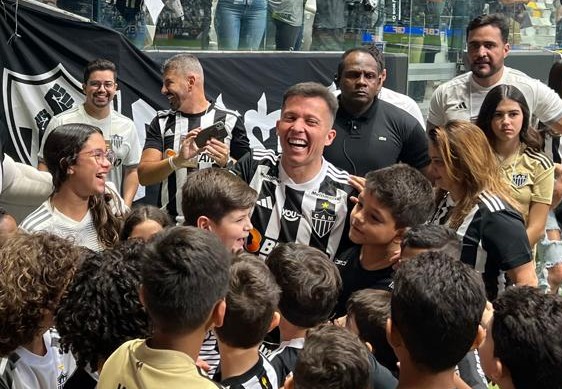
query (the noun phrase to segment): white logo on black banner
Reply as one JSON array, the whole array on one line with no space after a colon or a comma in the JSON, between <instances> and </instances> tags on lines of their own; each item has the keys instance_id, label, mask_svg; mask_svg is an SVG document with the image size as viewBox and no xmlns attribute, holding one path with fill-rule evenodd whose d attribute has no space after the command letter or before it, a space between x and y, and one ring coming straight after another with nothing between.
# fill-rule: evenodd
<instances>
[{"instance_id":1,"label":"white logo on black banner","mask_svg":"<svg viewBox=\"0 0 562 389\"><path fill-rule=\"evenodd\" d=\"M330 204L327 200L321 203L320 208L312 212L312 226L317 235L321 238L330 232L334 226L336 219L335 211L331 209Z\"/></svg>"},{"instance_id":2,"label":"white logo on black banner","mask_svg":"<svg viewBox=\"0 0 562 389\"><path fill-rule=\"evenodd\" d=\"M512 182L514 185L514 186L518 188L523 186L527 183L529 175L527 174L517 173L518 174L513 173L515 174L512 174Z\"/></svg>"}]
</instances>

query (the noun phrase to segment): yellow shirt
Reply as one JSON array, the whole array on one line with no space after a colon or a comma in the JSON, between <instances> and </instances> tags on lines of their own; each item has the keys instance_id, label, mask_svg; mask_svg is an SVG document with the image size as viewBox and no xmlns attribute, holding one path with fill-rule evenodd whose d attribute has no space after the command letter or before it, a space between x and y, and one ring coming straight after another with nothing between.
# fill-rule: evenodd
<instances>
[{"instance_id":1,"label":"yellow shirt","mask_svg":"<svg viewBox=\"0 0 562 389\"><path fill-rule=\"evenodd\" d=\"M532 150L523 144L520 151L501 162L503 176L511 186L513 198L521 205L521 209L526 222L528 217L530 206L532 202L548 204L551 205L554 182L554 166L552 160L544 154Z\"/></svg>"},{"instance_id":2,"label":"yellow shirt","mask_svg":"<svg viewBox=\"0 0 562 389\"><path fill-rule=\"evenodd\" d=\"M137 339L126 342L121 346L108 358L103 367L97 387L99 389L116 389L120 388L133 389L159 388L172 389L188 388L215 389L223 387L208 378L195 364L191 357L184 353L172 350L153 349L148 347L145 340Z\"/></svg>"}]
</instances>

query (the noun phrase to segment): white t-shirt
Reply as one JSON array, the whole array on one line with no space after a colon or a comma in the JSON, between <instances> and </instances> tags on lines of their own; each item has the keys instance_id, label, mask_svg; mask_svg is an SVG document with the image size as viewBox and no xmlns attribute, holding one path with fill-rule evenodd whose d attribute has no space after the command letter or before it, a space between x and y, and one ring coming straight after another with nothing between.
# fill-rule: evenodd
<instances>
[{"instance_id":1,"label":"white t-shirt","mask_svg":"<svg viewBox=\"0 0 562 389\"><path fill-rule=\"evenodd\" d=\"M378 98L382 100L392 104L405 111L409 114L416 118L421 125L425 130L426 126L426 123L419 107L415 100L405 94L399 93L388 88L382 87L379 93Z\"/></svg>"},{"instance_id":2,"label":"white t-shirt","mask_svg":"<svg viewBox=\"0 0 562 389\"><path fill-rule=\"evenodd\" d=\"M443 125L450 120L468 120L475 121L486 94L494 87L501 84L513 85L519 89L525 97L531 113L537 119L546 124L556 122L562 118L562 101L554 91L539 80L531 78L522 72L505 66L502 76L498 83L489 87L482 87L473 80L472 72L464 73L441 85L436 89L431 98L428 116L428 122L437 125Z\"/></svg>"},{"instance_id":3,"label":"white t-shirt","mask_svg":"<svg viewBox=\"0 0 562 389\"><path fill-rule=\"evenodd\" d=\"M43 160L43 148L48 135L53 129L63 124L76 123L81 123L93 125L101 129L107 144L108 149L112 149L116 154L116 160L108 176L108 180L114 183L117 188L119 193L123 195L122 185L123 177L123 167L136 167L139 163L141 155L141 147L133 121L121 114L113 110L109 116L103 119L99 120L89 115L85 110L83 103L53 117L49 123L45 132L38 155L39 160Z\"/></svg>"},{"instance_id":4,"label":"white t-shirt","mask_svg":"<svg viewBox=\"0 0 562 389\"><path fill-rule=\"evenodd\" d=\"M15 362L14 377L14 389L61 389L68 378L76 368L75 358L69 353L62 353L59 347L58 338L58 334L53 328L43 334L43 340L48 352L43 356L39 356L20 346L15 351L19 359Z\"/></svg>"},{"instance_id":5,"label":"white t-shirt","mask_svg":"<svg viewBox=\"0 0 562 389\"><path fill-rule=\"evenodd\" d=\"M98 238L98 234L94 225L92 215L90 209L81 221L76 221L63 214L52 205L49 198L43 204L33 212L20 224L20 228L28 232L45 231L61 237L69 238L73 239L76 245L86 247L94 251L99 252L104 249ZM124 213L128 209L121 198L117 198L118 204L113 204L114 213L120 212ZM115 192L115 186L108 181L105 185Z\"/></svg>"}]
</instances>

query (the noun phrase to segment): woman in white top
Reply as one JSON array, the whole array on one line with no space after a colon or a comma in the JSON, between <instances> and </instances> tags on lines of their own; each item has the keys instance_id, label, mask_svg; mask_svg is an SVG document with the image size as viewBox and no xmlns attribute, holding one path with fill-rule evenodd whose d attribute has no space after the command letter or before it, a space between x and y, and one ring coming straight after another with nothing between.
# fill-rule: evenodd
<instances>
[{"instance_id":1,"label":"woman in white top","mask_svg":"<svg viewBox=\"0 0 562 389\"><path fill-rule=\"evenodd\" d=\"M60 236L73 238L76 244L97 251L114 246L118 241L122 217L126 207L117 192L106 179L116 155L106 148L106 143L100 129L87 124L66 124L58 127L49 134L44 147L44 159L53 180L54 190L50 197L36 210L29 215L21 224L21 228L30 232L45 230Z\"/></svg>"}]
</instances>

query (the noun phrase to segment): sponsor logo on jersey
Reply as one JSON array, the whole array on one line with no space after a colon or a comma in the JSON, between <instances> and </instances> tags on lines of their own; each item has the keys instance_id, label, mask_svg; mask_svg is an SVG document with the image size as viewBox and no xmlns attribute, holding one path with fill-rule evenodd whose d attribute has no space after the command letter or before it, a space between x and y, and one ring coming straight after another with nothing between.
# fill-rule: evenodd
<instances>
[{"instance_id":1,"label":"sponsor logo on jersey","mask_svg":"<svg viewBox=\"0 0 562 389\"><path fill-rule=\"evenodd\" d=\"M317 235L321 238L330 232L334 226L336 221L335 206L327 201L317 202L317 208L312 212L311 220L313 229Z\"/></svg>"},{"instance_id":2,"label":"sponsor logo on jersey","mask_svg":"<svg viewBox=\"0 0 562 389\"><path fill-rule=\"evenodd\" d=\"M311 194L312 195L320 199L334 201L334 202L338 202L341 201L344 196L338 195L340 196L333 196L323 193L316 191L312 191Z\"/></svg>"},{"instance_id":3,"label":"sponsor logo on jersey","mask_svg":"<svg viewBox=\"0 0 562 389\"><path fill-rule=\"evenodd\" d=\"M271 196L267 196L267 197L260 199L255 203L258 205L263 208L270 209L270 211L273 207Z\"/></svg>"},{"instance_id":4,"label":"sponsor logo on jersey","mask_svg":"<svg viewBox=\"0 0 562 389\"><path fill-rule=\"evenodd\" d=\"M524 186L528 181L529 175L527 174L519 173L516 173L512 174L512 182L514 186L518 188Z\"/></svg>"},{"instance_id":5,"label":"sponsor logo on jersey","mask_svg":"<svg viewBox=\"0 0 562 389\"><path fill-rule=\"evenodd\" d=\"M301 219L301 214L293 210L282 209L282 216L288 221L292 222L297 221L300 217Z\"/></svg>"}]
</instances>

